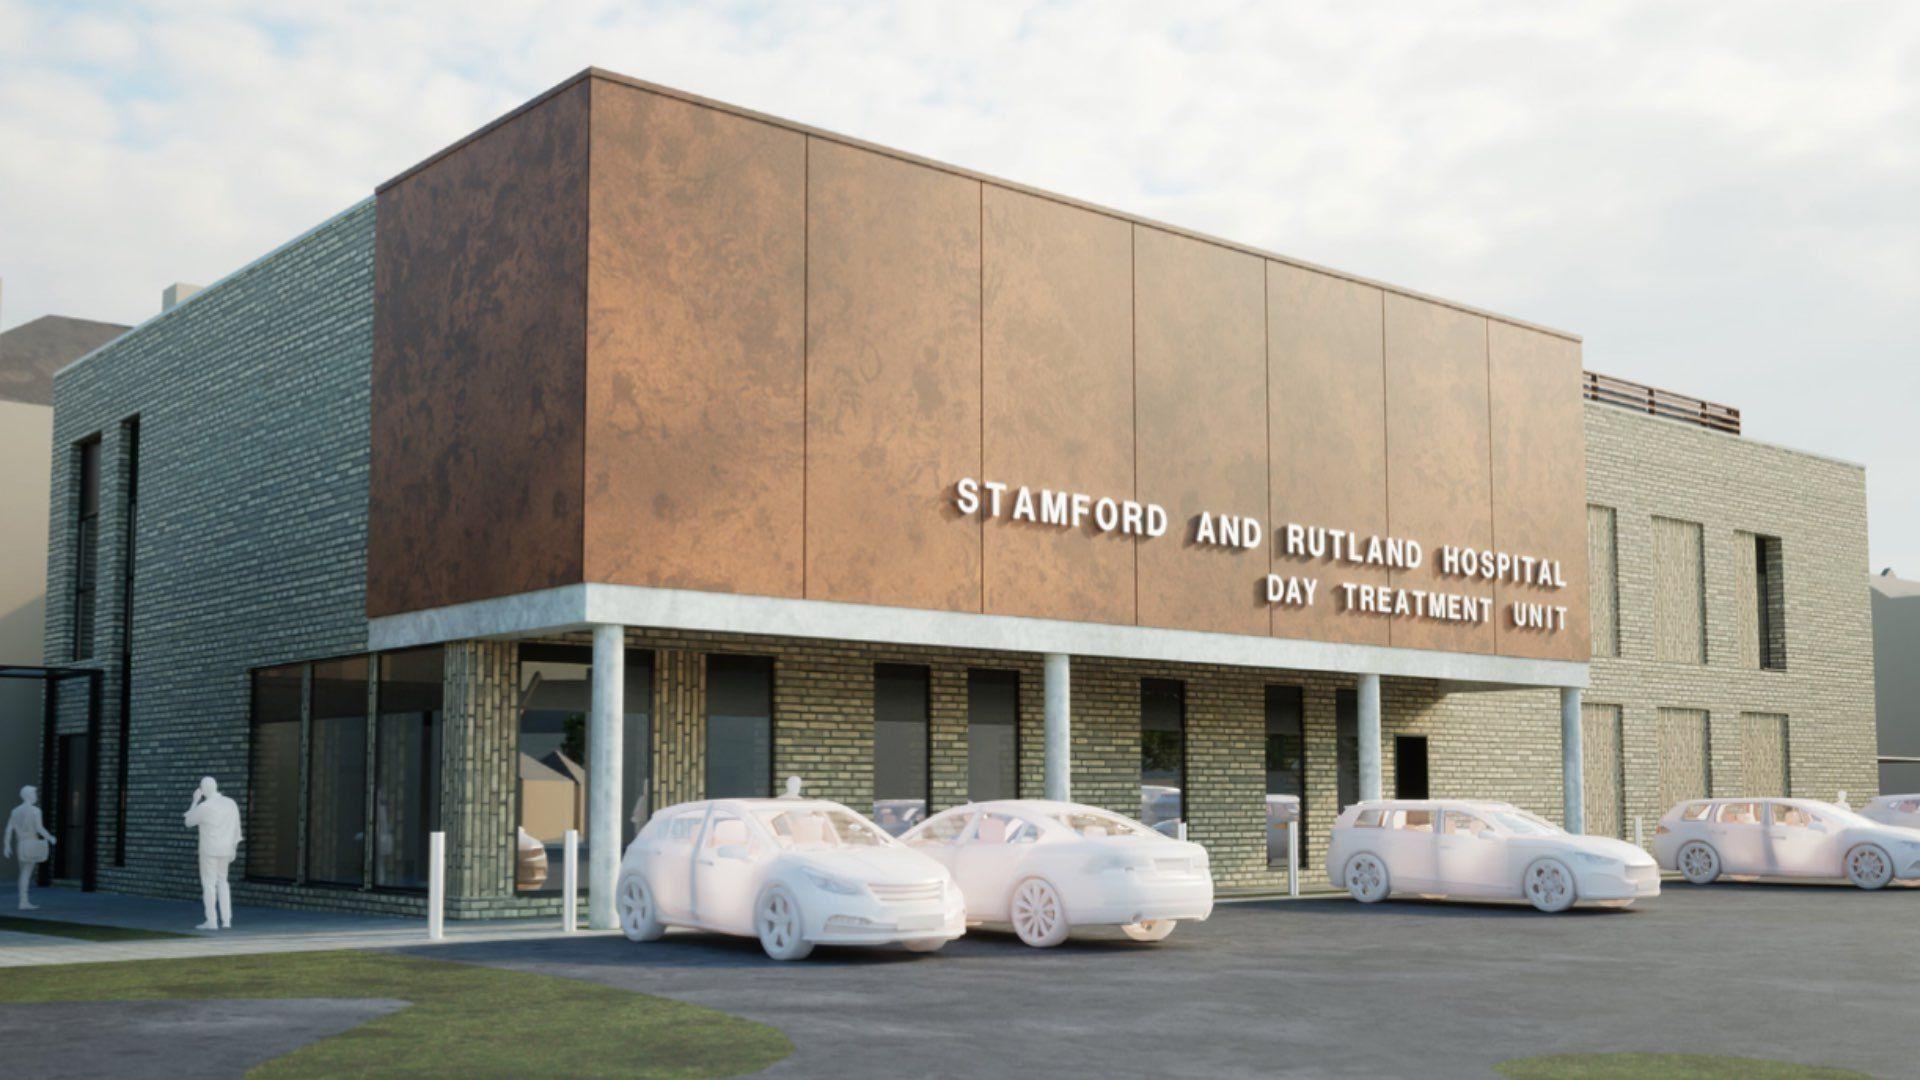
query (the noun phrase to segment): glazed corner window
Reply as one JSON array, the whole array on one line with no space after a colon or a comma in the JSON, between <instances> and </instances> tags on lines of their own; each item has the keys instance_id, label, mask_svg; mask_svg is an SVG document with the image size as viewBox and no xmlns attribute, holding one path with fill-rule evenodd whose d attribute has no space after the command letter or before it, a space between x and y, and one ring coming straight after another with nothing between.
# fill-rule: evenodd
<instances>
[{"instance_id":1,"label":"glazed corner window","mask_svg":"<svg viewBox=\"0 0 1920 1080\"><path fill-rule=\"evenodd\" d=\"M257 671L252 674L249 760L244 855L247 878L292 882L299 876L302 699L304 691L304 665L291 665Z\"/></svg>"},{"instance_id":2,"label":"glazed corner window","mask_svg":"<svg viewBox=\"0 0 1920 1080\"><path fill-rule=\"evenodd\" d=\"M307 880L319 883L355 886L363 884L366 833L368 664L366 656L312 664L308 777Z\"/></svg>"},{"instance_id":3,"label":"glazed corner window","mask_svg":"<svg viewBox=\"0 0 1920 1080\"><path fill-rule=\"evenodd\" d=\"M774 663L771 657L710 655L707 660L706 798L765 797L772 794L773 696Z\"/></svg>"},{"instance_id":4,"label":"glazed corner window","mask_svg":"<svg viewBox=\"0 0 1920 1080\"><path fill-rule=\"evenodd\" d=\"M74 536L73 619L72 657L76 660L90 659L95 655L95 628L100 498L100 469L101 441L97 435L77 445L77 516Z\"/></svg>"},{"instance_id":5,"label":"glazed corner window","mask_svg":"<svg viewBox=\"0 0 1920 1080\"><path fill-rule=\"evenodd\" d=\"M1265 697L1266 848L1268 866L1286 866L1289 862L1287 824L1298 821L1300 835L1305 836L1305 759L1303 725L1303 691L1299 686L1266 686Z\"/></svg>"},{"instance_id":6,"label":"glazed corner window","mask_svg":"<svg viewBox=\"0 0 1920 1080\"><path fill-rule=\"evenodd\" d=\"M977 802L1018 798L1018 673L1013 671L974 669L968 673L968 801Z\"/></svg>"},{"instance_id":7,"label":"glazed corner window","mask_svg":"<svg viewBox=\"0 0 1920 1080\"><path fill-rule=\"evenodd\" d=\"M443 648L436 646L383 655L379 659L378 712L375 741L374 830L374 884L383 888L424 889L428 884L428 835L439 827L440 766L443 694Z\"/></svg>"},{"instance_id":8,"label":"glazed corner window","mask_svg":"<svg viewBox=\"0 0 1920 1080\"><path fill-rule=\"evenodd\" d=\"M1141 821L1150 827L1167 827L1184 820L1184 684L1176 680L1142 679L1141 684Z\"/></svg>"},{"instance_id":9,"label":"glazed corner window","mask_svg":"<svg viewBox=\"0 0 1920 1080\"><path fill-rule=\"evenodd\" d=\"M1767 670L1783 670L1787 667L1783 559L1780 538L1756 535L1754 541L1756 621L1757 625L1758 667Z\"/></svg>"},{"instance_id":10,"label":"glazed corner window","mask_svg":"<svg viewBox=\"0 0 1920 1080\"><path fill-rule=\"evenodd\" d=\"M591 709L591 649L583 646L532 644L520 646L519 686L519 818L515 826L516 890L523 893L558 890L566 833L570 828L580 834L580 859L588 858L586 803L588 795L589 745L588 721ZM644 650L628 650L624 658L622 757L622 808L632 808L623 815L622 838L629 841L650 818L650 764L653 654Z\"/></svg>"},{"instance_id":11,"label":"glazed corner window","mask_svg":"<svg viewBox=\"0 0 1920 1080\"><path fill-rule=\"evenodd\" d=\"M930 785L928 747L930 700L929 669L923 666L880 664L875 666L875 701L873 755L874 791L873 820L891 835L899 836L926 818Z\"/></svg>"}]
</instances>

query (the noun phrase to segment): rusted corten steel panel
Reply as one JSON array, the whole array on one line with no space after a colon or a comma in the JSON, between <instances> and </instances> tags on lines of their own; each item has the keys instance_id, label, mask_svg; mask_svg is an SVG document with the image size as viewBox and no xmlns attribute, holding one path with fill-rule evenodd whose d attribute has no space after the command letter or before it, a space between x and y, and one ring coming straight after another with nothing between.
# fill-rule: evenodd
<instances>
[{"instance_id":1,"label":"rusted corten steel panel","mask_svg":"<svg viewBox=\"0 0 1920 1080\"><path fill-rule=\"evenodd\" d=\"M380 188L368 608L376 616L587 581L1574 660L1589 651L1578 342L1438 301L604 73L587 73ZM1168 532L1147 540L958 512L955 483L970 478L1164 506ZM1410 571L1286 553L1288 522L1420 543L1425 562ZM1467 623L1349 611L1345 583L1465 594L1488 602L1486 620ZM1442 545L1557 559L1568 587L1555 590L1440 574ZM1196 542L1195 517L1205 511L1259 521L1264 542L1239 550ZM1267 572L1318 579L1311 607L1268 603ZM1567 607L1563 631L1512 627L1512 600Z\"/></svg>"},{"instance_id":2,"label":"rusted corten steel panel","mask_svg":"<svg viewBox=\"0 0 1920 1080\"><path fill-rule=\"evenodd\" d=\"M376 294L371 409L367 607L374 617L581 581L588 88L583 82L570 85L379 192L377 199Z\"/></svg>"},{"instance_id":3,"label":"rusted corten steel panel","mask_svg":"<svg viewBox=\"0 0 1920 1080\"><path fill-rule=\"evenodd\" d=\"M1492 548L1487 346L1487 319L1427 302L1389 294L1385 301L1385 337L1389 520L1393 534L1421 539L1426 555L1419 568L1391 572L1393 587L1459 594L1492 601L1491 582L1441 575L1441 545L1488 549ZM1494 611L1483 621L1445 621L1431 618L1397 617L1390 622L1390 641L1393 646L1484 653L1495 649Z\"/></svg>"},{"instance_id":4,"label":"rusted corten steel panel","mask_svg":"<svg viewBox=\"0 0 1920 1080\"><path fill-rule=\"evenodd\" d=\"M1564 438L1566 431L1583 432L1580 347L1576 343L1523 328L1489 322L1489 363L1491 394L1493 533L1496 546L1509 552L1559 559L1565 589L1499 579L1495 587L1497 648L1500 654L1544 659L1583 660L1590 658L1589 572L1587 563L1584 438ZM1517 602L1567 609L1548 613L1553 624L1565 623L1550 631L1533 621L1517 626L1510 604Z\"/></svg>"},{"instance_id":5,"label":"rusted corten steel panel","mask_svg":"<svg viewBox=\"0 0 1920 1080\"><path fill-rule=\"evenodd\" d=\"M1255 257L1154 229L1135 226L1135 351L1137 466L1141 494L1164 505L1172 521L1167 535L1138 544L1139 623L1149 626L1257 635L1269 634L1270 620L1262 590L1268 560L1259 552L1196 544L1192 519L1203 512L1264 518L1268 510L1267 393L1264 262Z\"/></svg>"},{"instance_id":6,"label":"rusted corten steel panel","mask_svg":"<svg viewBox=\"0 0 1920 1080\"><path fill-rule=\"evenodd\" d=\"M1118 220L988 184L983 195L983 477L1053 489L1125 497L1134 495L1131 227ZM984 523L985 610L989 613L1126 624L1134 622L1134 540L1093 529L1064 530L1024 520L994 519Z\"/></svg>"},{"instance_id":7,"label":"rusted corten steel panel","mask_svg":"<svg viewBox=\"0 0 1920 1080\"><path fill-rule=\"evenodd\" d=\"M1271 432L1272 526L1278 531L1290 522L1368 535L1388 535L1382 291L1377 288L1278 263L1267 262L1269 402ZM1342 612L1335 579L1380 586L1389 584L1385 567L1335 562L1329 555L1301 557L1289 553L1281 534L1269 546L1274 574L1319 578L1318 594L1311 606L1273 606L1272 628L1274 636L1377 645L1390 644L1387 620Z\"/></svg>"},{"instance_id":8,"label":"rusted corten steel panel","mask_svg":"<svg viewBox=\"0 0 1920 1080\"><path fill-rule=\"evenodd\" d=\"M590 581L793 597L803 596L805 444L806 144L801 134L610 82L593 85L591 231L588 276L585 575Z\"/></svg>"},{"instance_id":9,"label":"rusted corten steel panel","mask_svg":"<svg viewBox=\"0 0 1920 1080\"><path fill-rule=\"evenodd\" d=\"M814 599L978 612L981 606L981 525L960 517L951 497L955 481L980 469L981 183L821 139L810 139L808 188L807 455L806 596Z\"/></svg>"}]
</instances>

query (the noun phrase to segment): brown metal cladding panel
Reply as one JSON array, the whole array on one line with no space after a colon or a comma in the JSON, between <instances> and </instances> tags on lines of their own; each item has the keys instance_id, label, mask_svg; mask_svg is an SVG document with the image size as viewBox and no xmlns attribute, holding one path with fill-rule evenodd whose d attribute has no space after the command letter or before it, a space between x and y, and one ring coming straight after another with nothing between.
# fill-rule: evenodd
<instances>
[{"instance_id":1,"label":"brown metal cladding panel","mask_svg":"<svg viewBox=\"0 0 1920 1080\"><path fill-rule=\"evenodd\" d=\"M564 89L378 193L367 590L368 613L376 616L580 582L582 573L587 87L584 82Z\"/></svg>"},{"instance_id":2,"label":"brown metal cladding panel","mask_svg":"<svg viewBox=\"0 0 1920 1080\"><path fill-rule=\"evenodd\" d=\"M990 185L983 193L983 357L984 479L1119 499L1133 496L1133 394L1130 225L1109 217ZM1090 522L1079 531L1002 518L984 522L985 609L988 613L1130 624L1134 621L1133 540L1096 531Z\"/></svg>"},{"instance_id":3,"label":"brown metal cladding panel","mask_svg":"<svg viewBox=\"0 0 1920 1080\"><path fill-rule=\"evenodd\" d=\"M594 80L588 354L585 565L588 581L794 597L802 596L805 445L805 137L767 124L618 84Z\"/></svg>"},{"instance_id":4,"label":"brown metal cladding panel","mask_svg":"<svg viewBox=\"0 0 1920 1080\"><path fill-rule=\"evenodd\" d=\"M1389 519L1391 534L1420 541L1426 556L1418 570L1392 572L1393 586L1492 599L1492 582L1441 575L1439 571L1441 545L1491 548L1490 452L1486 318L1391 293L1385 298L1385 322ZM1395 617L1389 622L1392 646L1479 653L1494 651L1496 611L1485 623L1449 622L1410 616Z\"/></svg>"},{"instance_id":5,"label":"brown metal cladding panel","mask_svg":"<svg viewBox=\"0 0 1920 1080\"><path fill-rule=\"evenodd\" d=\"M1318 578L1319 586L1312 606L1272 606L1272 631L1276 636L1385 646L1390 632L1384 619L1342 611L1337 588L1341 581L1379 585L1389 584L1385 568L1287 555L1281 530L1289 523L1338 529L1369 536L1387 533L1385 411L1381 289L1270 261L1267 267L1273 537L1268 538L1274 574Z\"/></svg>"},{"instance_id":6,"label":"brown metal cladding panel","mask_svg":"<svg viewBox=\"0 0 1920 1080\"><path fill-rule=\"evenodd\" d=\"M1516 554L1558 560L1565 589L1496 582L1495 617L1498 651L1507 656L1584 661L1590 657L1590 624L1580 347L1575 342L1493 321L1489 325L1489 364L1491 391L1493 534L1497 548ZM1554 631L1516 627L1509 605L1515 601L1565 607L1564 626Z\"/></svg>"},{"instance_id":7,"label":"brown metal cladding panel","mask_svg":"<svg viewBox=\"0 0 1920 1080\"><path fill-rule=\"evenodd\" d=\"M954 483L980 469L980 249L981 185L973 180L816 138L808 141L807 597L816 599L978 612L981 605L979 524L959 520L952 498Z\"/></svg>"},{"instance_id":8,"label":"brown metal cladding panel","mask_svg":"<svg viewBox=\"0 0 1920 1080\"><path fill-rule=\"evenodd\" d=\"M1138 545L1138 622L1148 626L1261 635L1271 630L1263 589L1269 562L1263 553L1194 544L1194 520L1204 511L1265 520L1268 512L1267 393L1264 260L1219 246L1144 227L1135 227L1135 344L1138 489L1142 498L1165 506L1170 521L1167 535Z\"/></svg>"}]
</instances>

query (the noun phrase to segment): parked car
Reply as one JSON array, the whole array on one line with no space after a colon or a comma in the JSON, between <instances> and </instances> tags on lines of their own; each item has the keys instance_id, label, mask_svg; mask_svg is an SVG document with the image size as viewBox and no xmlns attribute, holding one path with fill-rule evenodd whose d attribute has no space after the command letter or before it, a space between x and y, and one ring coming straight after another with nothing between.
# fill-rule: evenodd
<instances>
[{"instance_id":1,"label":"parked car","mask_svg":"<svg viewBox=\"0 0 1920 1080\"><path fill-rule=\"evenodd\" d=\"M1041 800L1005 800L966 805L939 813L904 836L904 842L948 867L963 892L969 923L1010 924L1018 937L1029 946L1051 947L1065 940L1071 928L1093 925L1117 925L1134 941L1163 941L1180 920L1205 920L1211 913L1214 893L1206 850L1195 843L1171 839L1140 823L1092 806Z\"/></svg>"},{"instance_id":2,"label":"parked car","mask_svg":"<svg viewBox=\"0 0 1920 1080\"><path fill-rule=\"evenodd\" d=\"M1660 819L1653 844L1660 866L1676 870L1691 883L1706 884L1722 876L1845 879L1862 889L1879 889L1898 878L1920 878L1920 831L1882 823L1834 804L1805 799L1727 798L1689 801L1676 806Z\"/></svg>"},{"instance_id":3,"label":"parked car","mask_svg":"<svg viewBox=\"0 0 1920 1080\"><path fill-rule=\"evenodd\" d=\"M1883 824L1920 829L1920 793L1899 795L1883 795L1871 801L1858 812L1869 820Z\"/></svg>"},{"instance_id":4,"label":"parked car","mask_svg":"<svg viewBox=\"0 0 1920 1080\"><path fill-rule=\"evenodd\" d=\"M1636 900L1659 895L1659 873L1653 859L1635 845L1611 838L1570 834L1549 821L1505 803L1445 800L1381 800L1352 804L1341 814L1332 828L1326 866L1329 879L1363 903L1375 903L1397 893L1439 898L1525 899L1544 912L1560 912L1580 903L1624 907Z\"/></svg>"},{"instance_id":5,"label":"parked car","mask_svg":"<svg viewBox=\"0 0 1920 1080\"><path fill-rule=\"evenodd\" d=\"M656 812L625 853L617 884L616 907L622 930L633 941L655 941L672 925L758 938L769 957L779 960L804 959L817 944L903 944L912 951L931 952L965 933L965 908L951 876L939 862L911 849L853 810L832 801L790 798L730 799L684 803Z\"/></svg>"}]
</instances>

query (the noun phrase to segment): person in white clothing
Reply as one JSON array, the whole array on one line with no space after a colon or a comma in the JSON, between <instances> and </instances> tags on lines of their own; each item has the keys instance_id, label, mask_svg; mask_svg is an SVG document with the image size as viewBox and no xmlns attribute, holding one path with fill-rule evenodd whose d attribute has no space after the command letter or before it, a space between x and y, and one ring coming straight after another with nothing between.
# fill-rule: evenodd
<instances>
[{"instance_id":1,"label":"person in white clothing","mask_svg":"<svg viewBox=\"0 0 1920 1080\"><path fill-rule=\"evenodd\" d=\"M34 910L38 908L28 900L31 878L39 863L45 861L54 842L53 836L45 829L40 809L37 805L37 789L30 785L20 789L22 803L13 810L8 822L4 839L4 853L8 858L14 855L16 839L18 843L19 877L19 910Z\"/></svg>"},{"instance_id":2,"label":"person in white clothing","mask_svg":"<svg viewBox=\"0 0 1920 1080\"><path fill-rule=\"evenodd\" d=\"M199 929L232 928L232 911L228 873L242 839L240 813L235 801L219 793L215 779L210 776L202 779L185 816L186 827L199 829L199 863L206 919Z\"/></svg>"}]
</instances>

